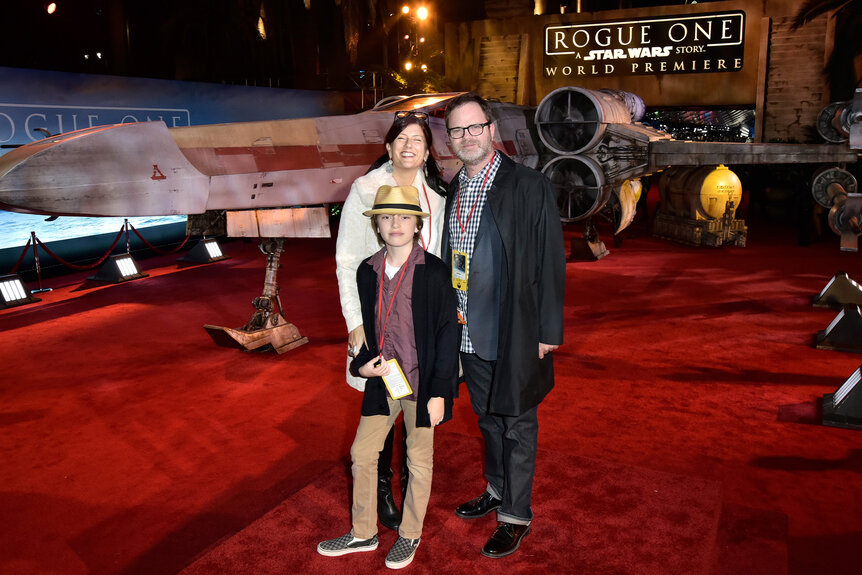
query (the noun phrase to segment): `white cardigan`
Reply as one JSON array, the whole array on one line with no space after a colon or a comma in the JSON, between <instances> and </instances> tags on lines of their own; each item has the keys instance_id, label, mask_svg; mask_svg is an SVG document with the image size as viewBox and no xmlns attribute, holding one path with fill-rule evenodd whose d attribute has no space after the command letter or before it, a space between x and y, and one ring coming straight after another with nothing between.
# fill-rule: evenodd
<instances>
[{"instance_id":1,"label":"white cardigan","mask_svg":"<svg viewBox=\"0 0 862 575\"><path fill-rule=\"evenodd\" d=\"M363 323L356 280L356 271L361 262L381 248L368 217L362 213L372 208L378 188L383 185L397 185L390 171L391 167L388 163L354 180L343 207L336 245L336 270L342 310L348 333ZM430 218L424 218L422 237L428 251L435 255L440 256L445 208L445 200L425 182L424 173L420 168L412 185L418 189L421 209L431 214ZM365 379L353 377L348 370L347 383L359 390L364 389Z\"/></svg>"}]
</instances>

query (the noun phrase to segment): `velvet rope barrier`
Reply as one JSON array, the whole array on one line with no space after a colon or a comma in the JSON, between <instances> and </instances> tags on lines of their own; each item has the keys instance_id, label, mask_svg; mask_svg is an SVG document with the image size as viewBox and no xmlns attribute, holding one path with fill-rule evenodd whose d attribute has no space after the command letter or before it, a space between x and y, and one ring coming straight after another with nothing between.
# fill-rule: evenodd
<instances>
[{"instance_id":1,"label":"velvet rope barrier","mask_svg":"<svg viewBox=\"0 0 862 575\"><path fill-rule=\"evenodd\" d=\"M85 270L92 269L102 264L109 256L118 243L124 232L125 228L124 226L118 233L113 243L104 255L99 260L92 264L84 266L70 263L64 260L52 252L42 241L35 237L37 244L50 256L63 265L72 269L79 270Z\"/></svg>"},{"instance_id":2,"label":"velvet rope barrier","mask_svg":"<svg viewBox=\"0 0 862 575\"><path fill-rule=\"evenodd\" d=\"M27 253L28 248L31 244L32 239L29 237L27 242L23 249L21 254L17 261L12 268L10 272L11 274L15 274L23 261Z\"/></svg>"},{"instance_id":3,"label":"velvet rope barrier","mask_svg":"<svg viewBox=\"0 0 862 575\"><path fill-rule=\"evenodd\" d=\"M148 248L157 253L163 255L174 253L178 251L186 244L190 237L188 234L183 240L176 248L169 250L164 250L160 249L153 245L143 237L140 233L132 224L128 224L132 230L137 236Z\"/></svg>"},{"instance_id":4,"label":"velvet rope barrier","mask_svg":"<svg viewBox=\"0 0 862 575\"><path fill-rule=\"evenodd\" d=\"M28 249L32 244L38 268L38 255L36 251L36 245L40 247L51 257L64 266L76 270L85 270L92 269L102 264L110 255L119 242L124 233L127 235L127 252L128 250L128 235L127 226L131 228L137 236L150 250L163 255L174 253L180 250L187 243L191 236L187 234L180 245L170 250L159 249L144 238L141 234L134 226L126 221L123 226L119 231L112 244L103 256L97 262L85 266L74 264L63 259L53 252L32 232L20 255L10 272L15 274L26 256Z\"/></svg>"}]
</instances>

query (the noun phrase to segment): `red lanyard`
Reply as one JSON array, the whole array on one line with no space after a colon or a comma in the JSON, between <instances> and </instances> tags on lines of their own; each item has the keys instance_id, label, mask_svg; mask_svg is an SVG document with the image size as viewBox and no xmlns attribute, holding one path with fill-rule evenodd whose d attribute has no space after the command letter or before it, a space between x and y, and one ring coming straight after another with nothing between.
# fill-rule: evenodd
<instances>
[{"instance_id":1,"label":"red lanyard","mask_svg":"<svg viewBox=\"0 0 862 575\"><path fill-rule=\"evenodd\" d=\"M462 234L466 233L466 226L468 225L471 218L480 198L485 190L485 185L491 170L489 165L476 199L467 218L466 224L462 223L461 219L460 208L461 184L459 180L459 189L456 201L456 214L461 230Z\"/></svg>"},{"instance_id":2,"label":"red lanyard","mask_svg":"<svg viewBox=\"0 0 862 575\"><path fill-rule=\"evenodd\" d=\"M428 208L429 217L428 220L428 242L427 244L423 238L421 232L419 238L421 245L426 252L428 250L428 246L431 242L431 238L433 231L432 217L433 217L430 203L426 188L424 182L422 185L424 194Z\"/></svg>"},{"instance_id":3,"label":"red lanyard","mask_svg":"<svg viewBox=\"0 0 862 575\"><path fill-rule=\"evenodd\" d=\"M409 261L405 261L402 267L396 287L391 299L381 326L381 321L383 294L383 287L384 279L382 274L379 281L380 288L379 289L378 316L378 326L380 330L380 334L378 351L382 355L386 324L403 278ZM384 258L382 273L385 274L386 270L386 255Z\"/></svg>"}]
</instances>

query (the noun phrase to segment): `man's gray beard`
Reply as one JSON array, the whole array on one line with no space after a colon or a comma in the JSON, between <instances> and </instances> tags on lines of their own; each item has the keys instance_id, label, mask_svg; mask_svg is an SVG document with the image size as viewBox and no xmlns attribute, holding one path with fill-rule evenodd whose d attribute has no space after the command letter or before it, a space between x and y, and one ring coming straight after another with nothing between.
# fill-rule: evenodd
<instances>
[{"instance_id":1,"label":"man's gray beard","mask_svg":"<svg viewBox=\"0 0 862 575\"><path fill-rule=\"evenodd\" d=\"M493 146L487 148L483 145L476 148L475 154L469 155L464 155L462 151L456 152L457 157L467 166L471 166L483 163L489 156Z\"/></svg>"}]
</instances>

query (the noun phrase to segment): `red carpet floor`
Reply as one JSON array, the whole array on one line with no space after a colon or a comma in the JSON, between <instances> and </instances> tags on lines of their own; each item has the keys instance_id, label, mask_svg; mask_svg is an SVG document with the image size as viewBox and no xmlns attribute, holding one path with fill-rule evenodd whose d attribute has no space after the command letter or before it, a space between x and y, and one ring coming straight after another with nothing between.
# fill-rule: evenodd
<instances>
[{"instance_id":1,"label":"red carpet floor","mask_svg":"<svg viewBox=\"0 0 862 575\"><path fill-rule=\"evenodd\" d=\"M862 572L862 432L819 425L818 399L836 390L862 362L861 354L815 350L810 339L836 316L833 311L812 308L809 301L838 270L862 278L862 255L838 251L837 237L798 247L794 231L752 224L748 247L692 248L657 239L636 226L602 261L568 263L566 346L557 353L557 386L540 409L540 449L533 532L516 555L496 562L477 555L494 524L490 517L467 523L452 516L452 507L482 491L480 441L466 394L456 405L456 419L438 430L434 489L423 542L412 571L454 573L507 571L603 574L846 574ZM115 286L85 281L92 272L52 278L39 303L0 312L0 356L5 369L0 386L0 573L28 575L350 573L379 569L394 535L382 531L380 551L362 557L322 558L313 545L349 529L348 453L358 416L359 395L343 383L345 337L335 283L332 240L291 240L280 275L286 315L311 342L286 354L250 353L214 346L202 324L244 325L263 283L263 258L255 244L235 241L222 246L233 259L207 266L177 268L171 256L140 261L151 277Z\"/></svg>"},{"instance_id":2,"label":"red carpet floor","mask_svg":"<svg viewBox=\"0 0 862 575\"><path fill-rule=\"evenodd\" d=\"M503 568L519 573L568 573L573 571L596 574L633 573L707 573L711 567L721 505L721 489L718 483L542 450L537 460L542 472L533 486L537 493L557 494L537 501L534 512L545 520L535 522L520 551L503 562L480 558L479 551L496 524L493 515L469 522L454 516L452 503L464 497L465 485L481 493L476 454L481 447L481 439L441 431L436 438L437 459L434 490L418 555L410 568L412 573L456 575L466 573L494 573ZM345 461L315 480L237 536L228 540L184 571L181 575L213 575L225 573L284 573L324 574L337 572L368 573L379 570L396 537L393 531L379 533L380 546L376 552L335 558L320 557L314 549L320 540L341 535L349 530L350 465Z\"/></svg>"}]
</instances>

